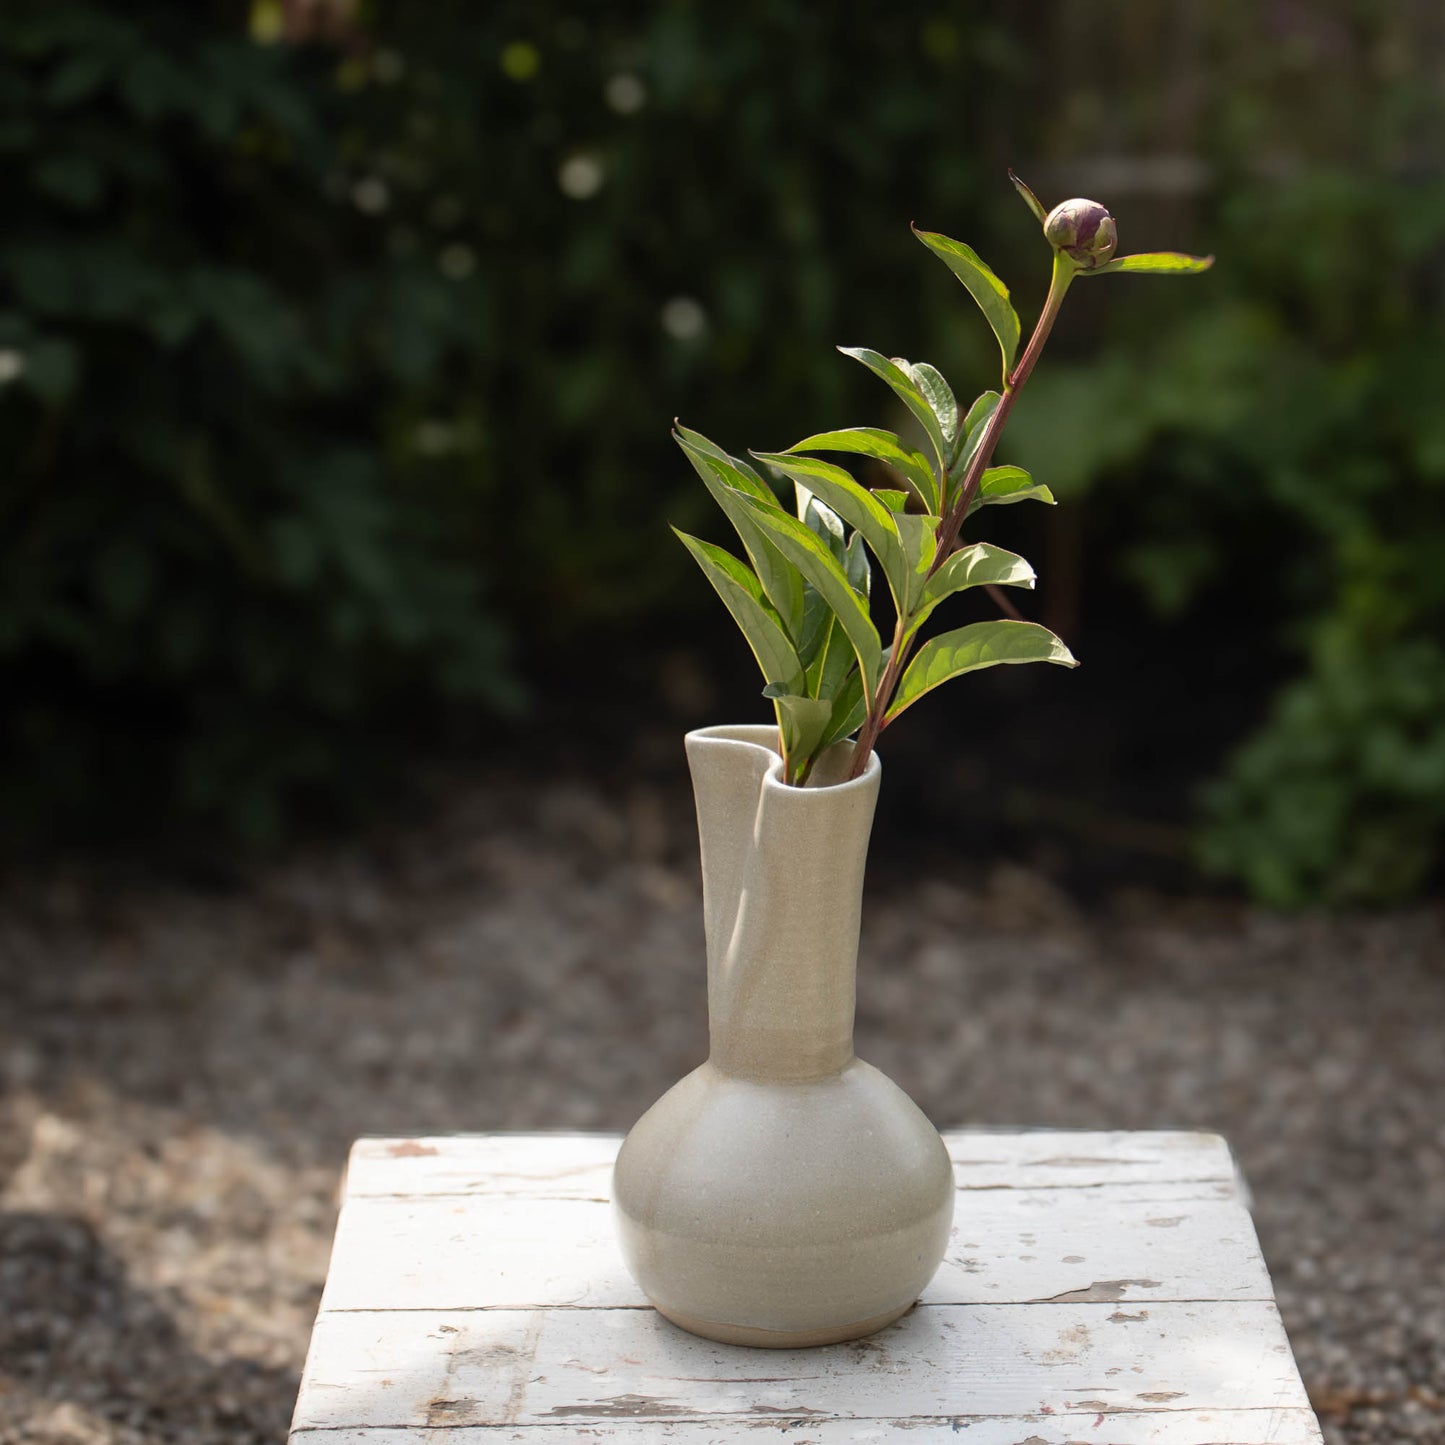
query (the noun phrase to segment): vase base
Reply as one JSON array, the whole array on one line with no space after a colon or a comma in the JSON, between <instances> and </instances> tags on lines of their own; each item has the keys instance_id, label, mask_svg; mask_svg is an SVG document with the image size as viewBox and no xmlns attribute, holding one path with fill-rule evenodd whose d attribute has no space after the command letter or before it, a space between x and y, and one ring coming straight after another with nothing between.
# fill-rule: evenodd
<instances>
[{"instance_id":1,"label":"vase base","mask_svg":"<svg viewBox=\"0 0 1445 1445\"><path fill-rule=\"evenodd\" d=\"M873 1334L901 1318L912 1309L916 1301L910 1301L902 1307L845 1325L803 1330L775 1330L703 1320L657 1306L658 1312L671 1322L689 1333L726 1344L757 1348L784 1349L812 1348L846 1342Z\"/></svg>"}]
</instances>

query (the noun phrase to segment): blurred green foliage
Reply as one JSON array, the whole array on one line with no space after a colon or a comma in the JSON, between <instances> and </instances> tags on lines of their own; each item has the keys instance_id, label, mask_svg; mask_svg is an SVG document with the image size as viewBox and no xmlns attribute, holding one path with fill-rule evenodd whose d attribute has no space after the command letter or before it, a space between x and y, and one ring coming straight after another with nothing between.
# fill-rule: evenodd
<instances>
[{"instance_id":1,"label":"blurred green foliage","mask_svg":"<svg viewBox=\"0 0 1445 1445\"><path fill-rule=\"evenodd\" d=\"M330 787L359 760L357 720L410 689L511 702L516 685L504 664L502 631L485 599L468 498L453 478L386 466L387 451L408 413L471 338L432 259L395 255L366 213L338 192L355 99L335 83L336 55L255 45L231 8L142 3L121 8L66 2L10 7L0 38L1 142L8 176L0 250L0 367L7 375L0 417L7 476L0 502L0 654L5 672L8 820L58 824L140 805L148 816L172 802L258 837L272 834L297 790Z\"/></svg>"},{"instance_id":2,"label":"blurred green foliage","mask_svg":"<svg viewBox=\"0 0 1445 1445\"><path fill-rule=\"evenodd\" d=\"M707 607L663 521L694 529L707 514L666 439L673 414L734 445L779 446L825 422L886 423L865 377L831 348L863 339L984 384L994 361L950 279L921 264L907 222L970 235L1031 322L1041 242L1003 178L1010 163L1049 201L1092 193L1119 217L1121 251L1175 245L1221 256L1201 290L1119 279L1067 320L1021 406L1003 448L1089 519L1079 585L1125 577L1164 627L1191 629L1214 657L1243 647L1263 656L1282 682L1273 712L1239 719L1239 755L1180 762L1220 776L1208 792L1201 855L1275 902L1402 897L1438 870L1445 828L1445 507L1442 302L1441 35L1429 5L1094 7L968 3L903 7L872 23L797 0L595 8L549 0L498 5L140 0L126 6L18 0L0 34L0 144L11 180L0 225L0 627L10 812L80 817L119 788L264 834L308 788L343 784L392 723L469 697L495 709L518 698L505 644L541 657L599 619L653 618L682 599Z\"/></svg>"},{"instance_id":3,"label":"blurred green foliage","mask_svg":"<svg viewBox=\"0 0 1445 1445\"><path fill-rule=\"evenodd\" d=\"M1215 9L1182 76L1214 99L1197 115L1191 153L1208 167L1208 245L1228 260L1213 273L1213 306L1188 310L1161 296L1148 315L1119 308L1101 329L1103 361L1041 373L1019 428L1019 457L1064 496L1088 491L1112 529L1119 562L1160 617L1212 619L1205 643L1222 654L1241 639L1278 663L1282 685L1266 716L1204 791L1198 855L1209 869L1240 878L1261 898L1277 904L1384 902L1408 896L1437 873L1445 853L1445 416L1437 380L1445 366L1445 190L1431 142L1445 120L1440 31L1425 7L1341 7L1334 15L1225 3Z\"/></svg>"},{"instance_id":4,"label":"blurred green foliage","mask_svg":"<svg viewBox=\"0 0 1445 1445\"><path fill-rule=\"evenodd\" d=\"M308 790L361 793L352 779L395 708L413 714L461 692L498 707L517 697L502 645L509 634L539 653L583 627L674 605L680 571L662 522L698 513L666 440L669 416L704 409L717 426L763 416L779 440L858 384L832 350L838 326L905 340L900 317L920 310L907 206L926 195L955 208L975 196L978 149L925 153L947 77L909 26L881 42L792 4L757 6L757 30L679 2L628 17L552 3L475 7L145 0L122 10L78 0L33 0L11 8L0 44L1 142L13 176L0 241L0 442L13 462L4 485L0 618L12 819L61 821L175 807L265 836ZM799 72L789 36L838 47L831 66ZM923 66L933 88L856 84L870 65L901 79ZM947 24L928 32L941 56L962 44Z\"/></svg>"}]
</instances>

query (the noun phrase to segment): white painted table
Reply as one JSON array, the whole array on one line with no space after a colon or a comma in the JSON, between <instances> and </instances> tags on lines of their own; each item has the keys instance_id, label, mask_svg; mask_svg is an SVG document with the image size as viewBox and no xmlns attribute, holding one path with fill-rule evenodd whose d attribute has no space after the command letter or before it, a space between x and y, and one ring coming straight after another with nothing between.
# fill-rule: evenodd
<instances>
[{"instance_id":1,"label":"white painted table","mask_svg":"<svg viewBox=\"0 0 1445 1445\"><path fill-rule=\"evenodd\" d=\"M760 1351L717 1345L682 1333L646 1307L614 1247L608 1199L614 1135L494 1135L359 1141L353 1151L331 1267L292 1424L292 1445L554 1445L564 1440L712 1445L774 1437L799 1445L871 1441L981 1445L1314 1445L1321 1440L1283 1330L1232 1159L1222 1138L1192 1133L947 1133L959 1190L951 1250L916 1311L869 1340L812 1351Z\"/></svg>"}]
</instances>

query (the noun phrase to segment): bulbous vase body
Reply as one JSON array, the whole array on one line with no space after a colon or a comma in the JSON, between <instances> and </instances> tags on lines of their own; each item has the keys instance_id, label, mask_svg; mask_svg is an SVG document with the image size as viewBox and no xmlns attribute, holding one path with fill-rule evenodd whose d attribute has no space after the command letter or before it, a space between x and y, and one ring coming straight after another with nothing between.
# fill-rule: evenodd
<instances>
[{"instance_id":1,"label":"bulbous vase body","mask_svg":"<svg viewBox=\"0 0 1445 1445\"><path fill-rule=\"evenodd\" d=\"M779 1347L819 1346L871 1333L907 1312L943 1258L955 1196L951 1165L937 1131L901 1089L853 1053L855 977L863 873L881 769L875 755L860 779L844 781L853 745L841 743L821 759L804 789L783 784L774 728L741 726L699 730L686 738L698 812L708 958L710 1058L658 1100L627 1136L615 1166L614 1205L622 1251L635 1278L658 1310L686 1330L727 1343Z\"/></svg>"}]
</instances>

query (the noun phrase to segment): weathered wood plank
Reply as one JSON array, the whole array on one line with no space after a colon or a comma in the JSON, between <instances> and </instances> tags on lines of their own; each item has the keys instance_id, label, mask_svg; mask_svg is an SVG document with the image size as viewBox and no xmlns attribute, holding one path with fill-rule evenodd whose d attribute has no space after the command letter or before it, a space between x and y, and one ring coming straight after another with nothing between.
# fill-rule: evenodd
<instances>
[{"instance_id":1,"label":"weathered wood plank","mask_svg":"<svg viewBox=\"0 0 1445 1445\"><path fill-rule=\"evenodd\" d=\"M616 1445L717 1445L762 1434L786 1434L791 1445L826 1445L904 1438L916 1445L966 1435L972 1445L1319 1445L1320 1438L1282 1330L1228 1147L1214 1134L978 1131L945 1134L960 1189L953 1241L946 1261L916 1312L873 1339L817 1352L754 1352L710 1344L676 1330L647 1308L617 1256L607 1200L617 1136L549 1134L362 1140L355 1147L333 1261L292 1429L299 1445L539 1445L573 1437Z\"/></svg>"},{"instance_id":2,"label":"weathered wood plank","mask_svg":"<svg viewBox=\"0 0 1445 1445\"><path fill-rule=\"evenodd\" d=\"M967 1192L960 1196L950 1248L924 1298L927 1303L1003 1303L1272 1298L1272 1292L1247 1213L1232 1199L1220 1199L1206 1186L1176 1186L1173 1195L1134 1199L1130 1187L1079 1195L1060 1189ZM646 1305L618 1255L609 1205L594 1200L444 1195L427 1198L367 1197L351 1200L342 1212L323 1309L620 1308Z\"/></svg>"},{"instance_id":3,"label":"weathered wood plank","mask_svg":"<svg viewBox=\"0 0 1445 1445\"><path fill-rule=\"evenodd\" d=\"M1141 1415L1110 1415L1100 1422L1097 1413L1003 1417L955 1416L937 1419L915 1416L857 1421L784 1416L758 1420L665 1422L617 1417L598 1427L537 1426L390 1428L297 1431L291 1438L298 1445L503 1445L558 1445L559 1439L607 1442L612 1445L722 1445L741 1439L779 1438L791 1445L879 1445L895 1439L916 1445L1032 1445L1206 1445L1319 1445L1321 1435L1309 1410L1267 1407L1240 1411L1154 1411Z\"/></svg>"},{"instance_id":4,"label":"weathered wood plank","mask_svg":"<svg viewBox=\"0 0 1445 1445\"><path fill-rule=\"evenodd\" d=\"M777 1420L783 1417L882 1420L901 1417L1104 1415L1191 1411L1308 1408L1274 1305L1250 1302L1158 1303L1139 1309L1107 1304L924 1307L870 1340L824 1350L762 1353L716 1345L682 1333L648 1310L479 1311L324 1314L318 1322L294 1428L544 1425L601 1426L615 1420Z\"/></svg>"},{"instance_id":5,"label":"weathered wood plank","mask_svg":"<svg viewBox=\"0 0 1445 1445\"><path fill-rule=\"evenodd\" d=\"M322 1305L326 1311L492 1308L643 1308L647 1302L627 1271L618 1251L609 1203L584 1200L443 1196L417 1199L367 1198L349 1200L342 1212Z\"/></svg>"},{"instance_id":6,"label":"weathered wood plank","mask_svg":"<svg viewBox=\"0 0 1445 1445\"><path fill-rule=\"evenodd\" d=\"M957 1200L950 1244L942 1267L923 1296L926 1303L1138 1302L1182 1300L1272 1300L1273 1293L1250 1216L1227 1186L1216 1184L1169 1186L1129 1183L1102 1190L1076 1191L1055 1188L960 1192Z\"/></svg>"},{"instance_id":7,"label":"weathered wood plank","mask_svg":"<svg viewBox=\"0 0 1445 1445\"><path fill-rule=\"evenodd\" d=\"M452 1193L486 1193L565 1198L608 1198L612 1165L622 1138L615 1134L541 1134L458 1135L396 1139L363 1138L351 1150L345 1189L348 1199L382 1194L412 1196Z\"/></svg>"},{"instance_id":8,"label":"weathered wood plank","mask_svg":"<svg viewBox=\"0 0 1445 1445\"><path fill-rule=\"evenodd\" d=\"M1123 1184L1211 1181L1233 1186L1238 1178L1235 1163L1225 1141L1218 1134L1182 1131L1040 1131L1021 1132L951 1131L944 1133L960 1188L1057 1188L1078 1189Z\"/></svg>"},{"instance_id":9,"label":"weathered wood plank","mask_svg":"<svg viewBox=\"0 0 1445 1445\"><path fill-rule=\"evenodd\" d=\"M347 1197L485 1192L559 1198L607 1198L619 1135L493 1134L359 1140L352 1150L347 1182ZM1092 1188L1104 1186L1212 1182L1232 1187L1236 1169L1225 1142L1218 1135L1175 1131L1044 1131L1017 1133L953 1130L944 1134L960 1188Z\"/></svg>"}]
</instances>

